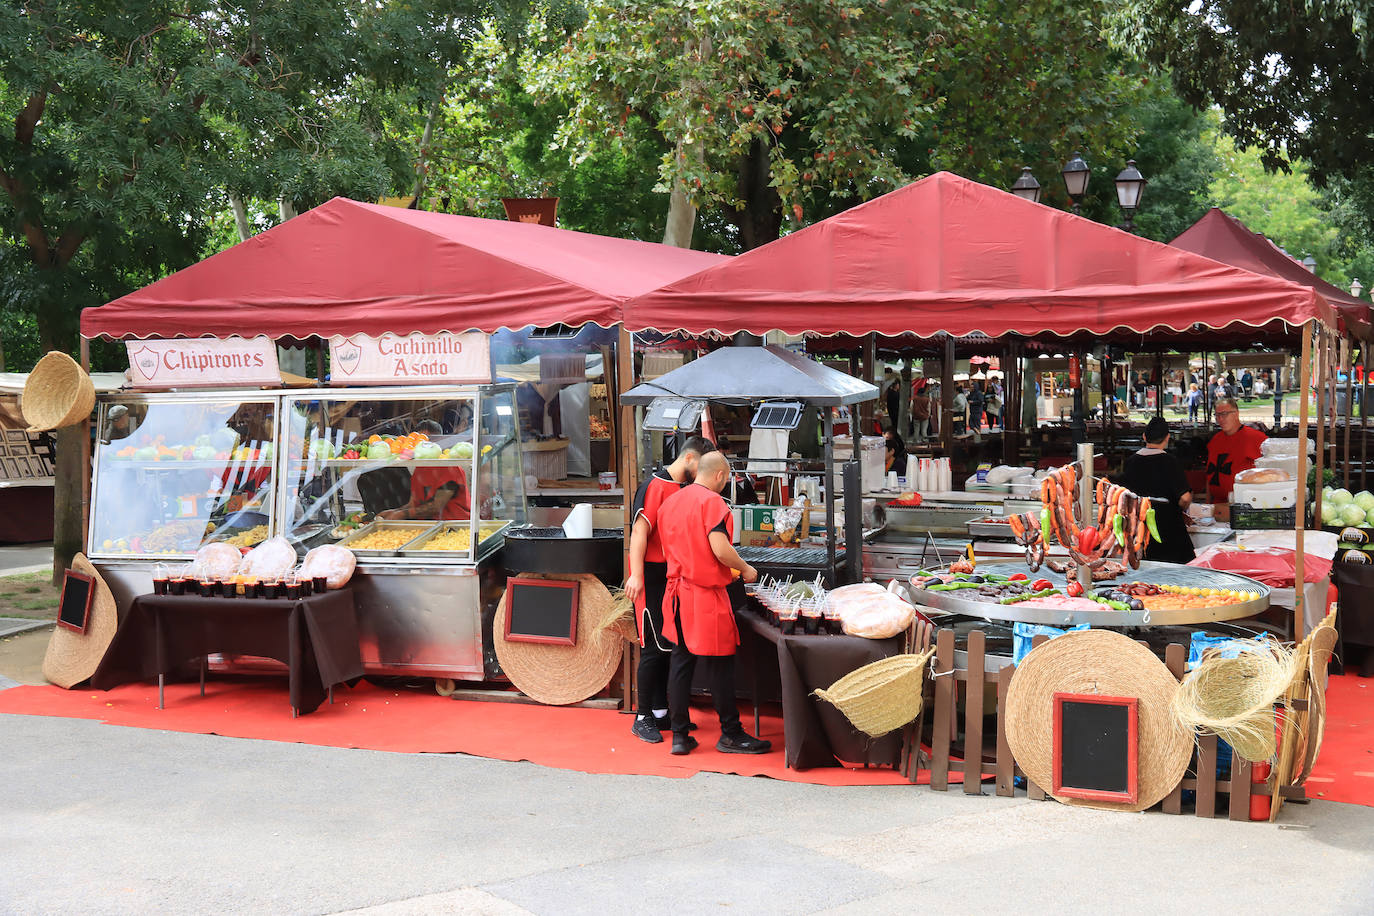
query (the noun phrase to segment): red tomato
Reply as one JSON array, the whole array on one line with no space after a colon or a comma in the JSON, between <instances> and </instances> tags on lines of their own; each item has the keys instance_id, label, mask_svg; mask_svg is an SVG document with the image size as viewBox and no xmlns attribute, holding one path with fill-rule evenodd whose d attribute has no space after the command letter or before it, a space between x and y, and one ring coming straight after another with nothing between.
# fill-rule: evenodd
<instances>
[{"instance_id":1,"label":"red tomato","mask_svg":"<svg viewBox=\"0 0 1374 916\"><path fill-rule=\"evenodd\" d=\"M1024 581L1028 579L1028 575L1020 573L1016 573L1008 577L1010 581Z\"/></svg>"}]
</instances>

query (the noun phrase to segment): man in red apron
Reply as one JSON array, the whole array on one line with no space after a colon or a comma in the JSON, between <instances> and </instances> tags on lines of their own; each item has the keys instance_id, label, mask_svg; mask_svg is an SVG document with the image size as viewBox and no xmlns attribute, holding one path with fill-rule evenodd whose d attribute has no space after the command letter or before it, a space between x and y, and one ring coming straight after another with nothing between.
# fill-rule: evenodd
<instances>
[{"instance_id":1,"label":"man in red apron","mask_svg":"<svg viewBox=\"0 0 1374 916\"><path fill-rule=\"evenodd\" d=\"M625 583L625 592L636 608L636 619L641 648L638 676L639 709L631 728L634 735L649 743L661 743L661 731L669 729L667 692L671 644L663 636L663 597L667 581L667 563L660 538L659 510L664 500L694 479L700 457L716 448L707 439L693 436L687 439L676 459L666 468L660 468L642 483L635 498L629 552L629 575Z\"/></svg>"},{"instance_id":2,"label":"man in red apron","mask_svg":"<svg viewBox=\"0 0 1374 916\"><path fill-rule=\"evenodd\" d=\"M732 545L733 527L729 506L719 494L731 476L727 459L717 451L701 456L694 483L669 496L660 507L659 531L668 566L668 580L664 600L664 635L675 644L671 655L668 696L673 734L672 755L685 755L698 745L690 734L689 707L693 674L699 658L709 667L709 687L722 729L716 750L727 753L762 754L771 749L771 743L749 735L741 727L734 687L734 655L740 639L726 589L737 571L745 583L756 581L758 572L741 559Z\"/></svg>"}]
</instances>

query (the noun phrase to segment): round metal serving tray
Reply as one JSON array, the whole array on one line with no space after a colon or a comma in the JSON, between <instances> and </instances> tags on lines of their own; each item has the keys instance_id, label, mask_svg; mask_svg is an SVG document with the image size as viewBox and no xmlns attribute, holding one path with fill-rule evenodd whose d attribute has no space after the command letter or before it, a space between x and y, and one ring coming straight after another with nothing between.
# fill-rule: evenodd
<instances>
[{"instance_id":1,"label":"round metal serving tray","mask_svg":"<svg viewBox=\"0 0 1374 916\"><path fill-rule=\"evenodd\" d=\"M910 584L910 594L915 602L942 610L991 620L1061 626L1090 625L1117 627L1189 625L1251 617L1267 609L1270 597L1270 588L1248 577L1221 571L1143 560L1138 570L1129 570L1117 579L1093 584L1098 588L1139 581L1162 585L1225 589L1258 593L1258 597L1240 603L1197 608L1145 611L1117 611L1104 606L1100 611L1059 610L1048 607L1028 607L1024 603L1006 605L963 597L964 591L934 592ZM1046 570L1030 575L1023 563L999 564L979 564L976 572L1009 575L1021 573L1050 580L1059 589L1065 588L1065 576Z\"/></svg>"}]
</instances>

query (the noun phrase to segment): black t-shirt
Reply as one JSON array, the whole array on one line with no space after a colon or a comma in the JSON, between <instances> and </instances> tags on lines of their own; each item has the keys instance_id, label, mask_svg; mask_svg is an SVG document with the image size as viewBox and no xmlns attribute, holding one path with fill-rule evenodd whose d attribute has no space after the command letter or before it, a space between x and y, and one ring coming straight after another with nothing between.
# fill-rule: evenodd
<instances>
[{"instance_id":1,"label":"black t-shirt","mask_svg":"<svg viewBox=\"0 0 1374 916\"><path fill-rule=\"evenodd\" d=\"M1168 503L1155 503L1156 524L1161 536L1161 542L1151 541L1144 554L1146 559L1180 563L1185 563L1194 558L1195 554L1182 509L1178 505L1179 499L1190 490L1183 467L1176 457L1167 453L1137 454L1127 457L1122 473L1114 481L1141 496L1163 498Z\"/></svg>"}]
</instances>

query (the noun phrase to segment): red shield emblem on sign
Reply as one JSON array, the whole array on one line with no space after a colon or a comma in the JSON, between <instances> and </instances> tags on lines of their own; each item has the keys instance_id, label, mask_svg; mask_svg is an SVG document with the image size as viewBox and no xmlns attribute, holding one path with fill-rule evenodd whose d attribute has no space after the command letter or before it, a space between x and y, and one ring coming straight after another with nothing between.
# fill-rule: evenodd
<instances>
[{"instance_id":1,"label":"red shield emblem on sign","mask_svg":"<svg viewBox=\"0 0 1374 916\"><path fill-rule=\"evenodd\" d=\"M150 380L154 379L161 366L161 362L157 352L145 346L131 352L131 365L144 377Z\"/></svg>"},{"instance_id":2,"label":"red shield emblem on sign","mask_svg":"<svg viewBox=\"0 0 1374 916\"><path fill-rule=\"evenodd\" d=\"M352 338L346 338L334 345L332 353L331 369L345 376L351 376L361 362L361 349Z\"/></svg>"}]
</instances>

